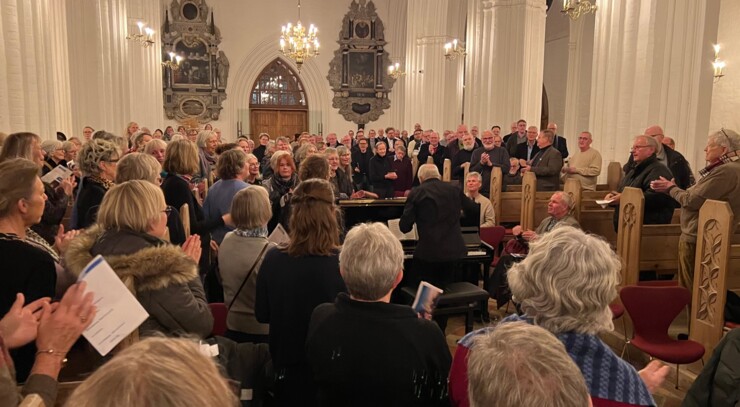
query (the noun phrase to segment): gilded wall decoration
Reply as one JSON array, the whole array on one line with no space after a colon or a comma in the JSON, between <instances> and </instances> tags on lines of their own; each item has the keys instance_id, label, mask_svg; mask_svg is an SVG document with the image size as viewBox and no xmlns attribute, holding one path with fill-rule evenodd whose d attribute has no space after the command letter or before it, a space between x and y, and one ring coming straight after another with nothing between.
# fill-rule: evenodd
<instances>
[{"instance_id":1,"label":"gilded wall decoration","mask_svg":"<svg viewBox=\"0 0 740 407\"><path fill-rule=\"evenodd\" d=\"M378 16L373 1L353 0L349 11L344 17L338 41L339 47L334 53L327 78L334 93L333 105L346 120L362 124L377 120L390 105L388 97L395 80L387 74L385 67L389 64L389 54L385 50L384 27L382 21Z\"/></svg>"},{"instance_id":2,"label":"gilded wall decoration","mask_svg":"<svg viewBox=\"0 0 740 407\"><path fill-rule=\"evenodd\" d=\"M173 0L166 12L165 19L162 29L162 49L163 61L170 61L170 51L183 58L177 69L167 66L163 66L164 107L167 118L182 121L189 118L195 118L201 123L217 120L226 96L225 90L228 78L229 62L224 52L218 49L222 36L215 24L213 14L205 0Z\"/></svg>"}]
</instances>

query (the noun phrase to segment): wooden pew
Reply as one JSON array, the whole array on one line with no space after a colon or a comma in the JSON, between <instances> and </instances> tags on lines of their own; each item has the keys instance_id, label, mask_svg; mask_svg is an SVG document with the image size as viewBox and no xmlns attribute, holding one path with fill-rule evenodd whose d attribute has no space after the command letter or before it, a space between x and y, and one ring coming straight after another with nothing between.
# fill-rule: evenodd
<instances>
[{"instance_id":1,"label":"wooden pew","mask_svg":"<svg viewBox=\"0 0 740 407\"><path fill-rule=\"evenodd\" d=\"M444 159L443 168L442 180L445 182L451 182L451 170L452 172L451 164L451 160L449 159Z\"/></svg>"},{"instance_id":2,"label":"wooden pew","mask_svg":"<svg viewBox=\"0 0 740 407\"><path fill-rule=\"evenodd\" d=\"M617 162L609 162L607 169L607 180L606 184L598 184L596 187L596 191L583 191L586 193L592 193L599 196L595 199L602 199L604 195L609 192L617 189L620 182L624 175L621 167L621 163ZM521 192L521 185L511 185L507 187L507 191L512 192Z\"/></svg>"},{"instance_id":3,"label":"wooden pew","mask_svg":"<svg viewBox=\"0 0 740 407\"><path fill-rule=\"evenodd\" d=\"M703 344L706 350L704 359L708 358L723 335L724 317L727 289L740 293L740 244L734 243L738 238L734 215L729 204L725 202L707 200L701 208L699 215L691 313L690 338Z\"/></svg>"},{"instance_id":4,"label":"wooden pew","mask_svg":"<svg viewBox=\"0 0 740 407\"><path fill-rule=\"evenodd\" d=\"M644 270L653 270L657 272L676 272L678 265L677 257L680 232L680 224L652 225L643 225L644 201L643 191L638 188L626 187L621 195L619 219L617 237L617 254L623 259L622 278L621 285L635 285L639 280L639 271Z\"/></svg>"}]
</instances>

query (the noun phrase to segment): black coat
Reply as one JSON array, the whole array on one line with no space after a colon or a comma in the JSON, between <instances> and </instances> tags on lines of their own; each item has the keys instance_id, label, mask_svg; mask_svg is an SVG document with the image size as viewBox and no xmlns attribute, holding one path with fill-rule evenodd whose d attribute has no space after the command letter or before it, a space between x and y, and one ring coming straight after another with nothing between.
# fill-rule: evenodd
<instances>
[{"instance_id":1,"label":"black coat","mask_svg":"<svg viewBox=\"0 0 740 407\"><path fill-rule=\"evenodd\" d=\"M463 211L466 217L475 215L479 210L477 204L465 196L462 189L438 179L429 179L413 189L408 196L400 222L400 228L402 232L406 233L412 230L413 225L416 224L419 239L414 253L414 257L428 262L433 261L448 261L460 259L467 254L460 227L460 215Z\"/></svg>"},{"instance_id":2,"label":"black coat","mask_svg":"<svg viewBox=\"0 0 740 407\"><path fill-rule=\"evenodd\" d=\"M72 229L84 229L95 223L99 207L107 190L103 185L95 181L88 176L83 179L83 184L80 190L75 203L76 219L76 223L72 225Z\"/></svg>"},{"instance_id":3,"label":"black coat","mask_svg":"<svg viewBox=\"0 0 740 407\"><path fill-rule=\"evenodd\" d=\"M379 198L388 198L393 196L393 180L384 178L386 174L393 171L392 165L387 155L383 157L376 155L369 160L369 176L370 184L372 185L374 193L378 194Z\"/></svg>"},{"instance_id":4,"label":"black coat","mask_svg":"<svg viewBox=\"0 0 740 407\"><path fill-rule=\"evenodd\" d=\"M682 154L664 145L663 148L665 152L667 164L671 174L667 179L675 178L675 182L678 187L685 190L694 185L695 181L694 177L688 162ZM624 172L627 173L636 165L631 154L627 162L623 167Z\"/></svg>"},{"instance_id":5,"label":"black coat","mask_svg":"<svg viewBox=\"0 0 740 407\"><path fill-rule=\"evenodd\" d=\"M669 180L672 174L664 165L657 161L655 154L629 170L618 186L618 192L622 192L625 187L631 187L640 188L643 192L645 201L643 221L643 224L670 224L675 207L675 201L669 195L653 191L650 187L650 182L659 179L661 176ZM618 230L619 214L619 206L617 205L613 219L615 231Z\"/></svg>"}]
</instances>

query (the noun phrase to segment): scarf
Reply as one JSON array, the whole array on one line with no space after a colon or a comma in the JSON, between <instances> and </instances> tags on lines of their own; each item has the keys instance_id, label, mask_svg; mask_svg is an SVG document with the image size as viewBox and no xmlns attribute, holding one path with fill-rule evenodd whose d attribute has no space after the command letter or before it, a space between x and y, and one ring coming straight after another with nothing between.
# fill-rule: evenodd
<instances>
[{"instance_id":1,"label":"scarf","mask_svg":"<svg viewBox=\"0 0 740 407\"><path fill-rule=\"evenodd\" d=\"M93 175L90 175L85 177L85 179L100 184L106 191L113 187L114 186L114 182L112 181L103 179Z\"/></svg>"},{"instance_id":2,"label":"scarf","mask_svg":"<svg viewBox=\"0 0 740 407\"><path fill-rule=\"evenodd\" d=\"M725 154L699 171L699 173L702 178L709 174L713 169L726 163L736 161L740 158L737 151L732 151Z\"/></svg>"},{"instance_id":3,"label":"scarf","mask_svg":"<svg viewBox=\"0 0 740 407\"><path fill-rule=\"evenodd\" d=\"M291 188L295 186L297 182L297 176L294 174L287 180L281 178L279 175L276 174L272 177L271 182L275 191L279 192L280 196L287 194Z\"/></svg>"},{"instance_id":4,"label":"scarf","mask_svg":"<svg viewBox=\"0 0 740 407\"><path fill-rule=\"evenodd\" d=\"M56 251L47 241L30 228L26 228L26 241L34 245L48 253L57 264L61 262L59 254Z\"/></svg>"},{"instance_id":5,"label":"scarf","mask_svg":"<svg viewBox=\"0 0 740 407\"><path fill-rule=\"evenodd\" d=\"M656 406L655 402L635 368L619 357L595 335L566 332L555 335L564 344L566 351L582 372L591 397L642 406ZM475 336L486 333L496 327L490 327L471 332L461 339L459 344L469 349L472 345ZM534 322L525 316L521 316L514 314L502 320L501 323L521 321L532 324Z\"/></svg>"},{"instance_id":6,"label":"scarf","mask_svg":"<svg viewBox=\"0 0 740 407\"><path fill-rule=\"evenodd\" d=\"M267 237L268 231L266 227L251 229L240 229L238 228L234 230L235 234L240 237Z\"/></svg>"}]
</instances>

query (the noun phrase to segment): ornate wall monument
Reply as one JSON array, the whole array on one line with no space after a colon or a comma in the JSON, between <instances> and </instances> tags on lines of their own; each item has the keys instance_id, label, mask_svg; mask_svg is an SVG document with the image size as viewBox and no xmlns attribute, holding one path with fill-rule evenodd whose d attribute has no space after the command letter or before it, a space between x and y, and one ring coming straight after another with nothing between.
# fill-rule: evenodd
<instances>
[{"instance_id":1,"label":"ornate wall monument","mask_svg":"<svg viewBox=\"0 0 740 407\"><path fill-rule=\"evenodd\" d=\"M221 39L220 31L215 25L213 13L204 0L172 0L170 7L166 12L164 24L162 28L162 49L163 61L170 60L170 52L183 58L176 69L168 66L163 66L164 107L167 118L182 121L189 118L195 118L202 123L218 119L222 107L222 103L226 98L225 88L227 84L229 69L229 62L224 52L218 49Z\"/></svg>"},{"instance_id":2,"label":"ornate wall monument","mask_svg":"<svg viewBox=\"0 0 740 407\"><path fill-rule=\"evenodd\" d=\"M334 53L327 78L334 93L333 105L346 120L359 124L363 124L377 120L390 105L388 94L396 81L386 73L385 67L389 64L389 53L385 51L384 26L377 14L373 1L353 0L349 11L344 17L338 41L339 47Z\"/></svg>"}]
</instances>

